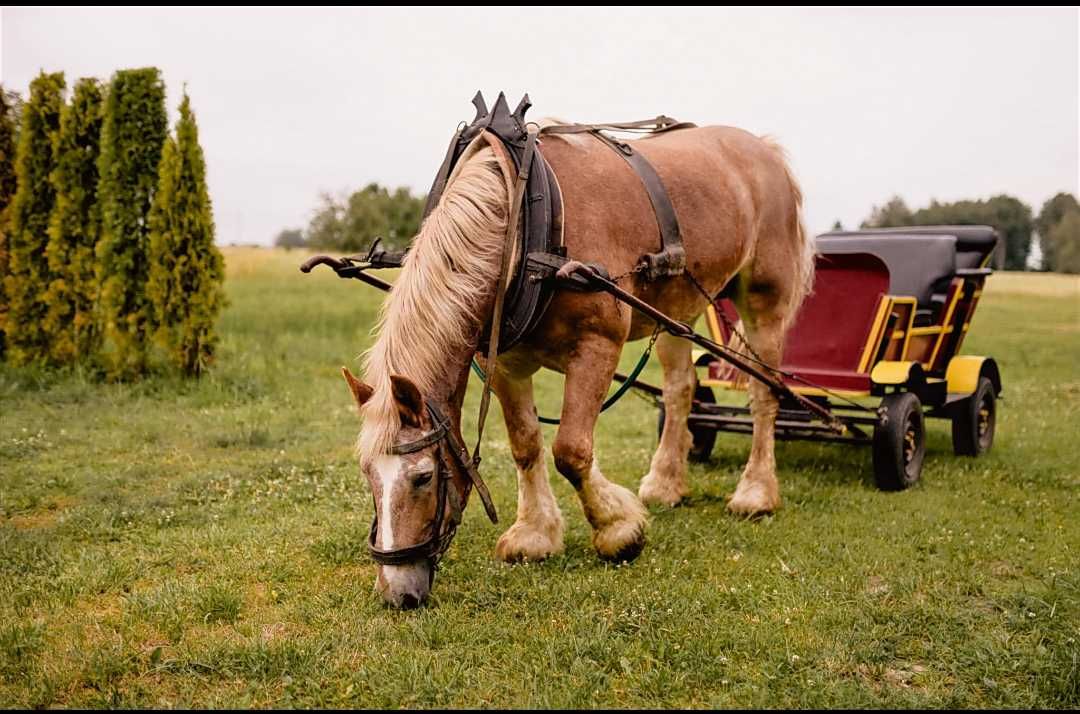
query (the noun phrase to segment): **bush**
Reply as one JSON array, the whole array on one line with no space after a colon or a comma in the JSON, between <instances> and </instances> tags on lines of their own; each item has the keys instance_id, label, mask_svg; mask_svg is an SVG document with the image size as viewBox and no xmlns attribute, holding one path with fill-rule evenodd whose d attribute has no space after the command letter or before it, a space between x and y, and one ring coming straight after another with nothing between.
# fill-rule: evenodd
<instances>
[{"instance_id":1,"label":"bush","mask_svg":"<svg viewBox=\"0 0 1080 714\"><path fill-rule=\"evenodd\" d=\"M17 150L16 163L17 188L10 207L10 225L8 235L8 267L4 281L8 307L5 323L7 360L17 365L40 361L47 357L49 342L44 323L47 307L43 296L51 279L46 254L48 221L56 198L50 175L54 168L65 82L63 73L47 74L43 72L30 84L30 98L22 109L22 123Z\"/></svg>"},{"instance_id":2,"label":"bush","mask_svg":"<svg viewBox=\"0 0 1080 714\"><path fill-rule=\"evenodd\" d=\"M344 202L324 193L320 198L322 204L316 211L307 229L307 243L310 247L348 252L358 251L369 246L376 236L383 237L385 246L400 248L406 247L419 230L425 198L413 196L407 188L398 188L393 193L375 182L351 194Z\"/></svg>"},{"instance_id":3,"label":"bush","mask_svg":"<svg viewBox=\"0 0 1080 714\"><path fill-rule=\"evenodd\" d=\"M102 118L103 92L96 79L82 79L75 85L73 98L62 112L56 163L52 176L56 197L48 228L47 259L52 278L46 297L47 309L45 328L50 336L50 353L52 362L65 363L90 356L96 351L96 330L95 309L97 288L95 248L100 234L100 215L97 198L98 180L98 160Z\"/></svg>"},{"instance_id":4,"label":"bush","mask_svg":"<svg viewBox=\"0 0 1080 714\"><path fill-rule=\"evenodd\" d=\"M1061 192L1045 202L1035 222L1040 239L1040 246L1042 254L1042 270L1064 272L1059 269L1056 251L1057 245L1051 238L1052 233L1057 225L1068 213L1080 211L1080 204L1072 194Z\"/></svg>"},{"instance_id":5,"label":"bush","mask_svg":"<svg viewBox=\"0 0 1080 714\"><path fill-rule=\"evenodd\" d=\"M102 354L108 371L112 377L129 378L144 373L148 366L147 347L154 329L151 306L145 293L148 271L149 226L148 217L158 182L158 166L168 129L164 85L156 68L117 71L111 81L106 102L101 138L99 198L101 214L101 237L97 246L97 276L101 290L99 303L104 343Z\"/></svg>"},{"instance_id":6,"label":"bush","mask_svg":"<svg viewBox=\"0 0 1080 714\"><path fill-rule=\"evenodd\" d=\"M1067 212L1051 229L1045 242L1052 246L1054 259L1051 269L1057 272L1073 274L1080 274L1080 209Z\"/></svg>"},{"instance_id":7,"label":"bush","mask_svg":"<svg viewBox=\"0 0 1080 714\"><path fill-rule=\"evenodd\" d=\"M301 229L286 229L279 232L275 238L274 245L288 250L305 247L306 243Z\"/></svg>"},{"instance_id":8,"label":"bush","mask_svg":"<svg viewBox=\"0 0 1080 714\"><path fill-rule=\"evenodd\" d=\"M216 342L215 323L224 302L222 283L224 276L224 261L214 244L214 226L205 177L205 162L189 100L185 93L181 106L175 141L171 136L167 140L160 163L158 188L150 216L150 269L146 292L153 309L153 319L157 326L156 341L164 348L169 360L186 375L198 376L205 370L211 360Z\"/></svg>"}]
</instances>

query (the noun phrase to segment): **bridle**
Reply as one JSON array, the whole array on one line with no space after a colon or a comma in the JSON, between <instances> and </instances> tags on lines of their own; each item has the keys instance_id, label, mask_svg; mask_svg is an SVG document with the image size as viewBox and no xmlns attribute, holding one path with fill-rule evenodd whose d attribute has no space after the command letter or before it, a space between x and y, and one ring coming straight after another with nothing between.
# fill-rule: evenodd
<instances>
[{"instance_id":1,"label":"bridle","mask_svg":"<svg viewBox=\"0 0 1080 714\"><path fill-rule=\"evenodd\" d=\"M388 452L393 455L403 455L417 452L436 444L438 448L436 463L437 498L436 511L429 537L420 543L391 550L377 548L375 544L378 530L378 508L376 503L375 514L369 533L368 548L373 559L383 565L401 565L427 559L431 567L432 578L439 560L448 548L461 521L463 501L468 492L460 493L451 483L453 475L448 463L449 458L465 471L480 497L488 517L497 524L497 515L489 492L478 472L479 457L469 458L467 450L455 433L449 421L432 402L424 401L432 424L432 429L411 442L396 445Z\"/></svg>"}]
</instances>

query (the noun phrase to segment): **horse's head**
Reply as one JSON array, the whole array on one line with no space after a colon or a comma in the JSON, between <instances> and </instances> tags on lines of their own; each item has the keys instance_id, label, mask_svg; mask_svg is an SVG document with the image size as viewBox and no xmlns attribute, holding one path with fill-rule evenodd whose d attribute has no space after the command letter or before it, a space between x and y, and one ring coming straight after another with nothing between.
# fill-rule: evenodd
<instances>
[{"instance_id":1,"label":"horse's head","mask_svg":"<svg viewBox=\"0 0 1080 714\"><path fill-rule=\"evenodd\" d=\"M392 376L392 395L402 425L388 453L361 456L361 467L373 494L375 515L369 535L369 550L379 566L376 587L388 605L406 609L416 607L426 599L432 585L436 563L448 547L459 523L470 485L460 454L456 454L449 421L433 404L426 402L413 382L406 377ZM343 373L357 404L362 408L374 391L344 368Z\"/></svg>"}]
</instances>

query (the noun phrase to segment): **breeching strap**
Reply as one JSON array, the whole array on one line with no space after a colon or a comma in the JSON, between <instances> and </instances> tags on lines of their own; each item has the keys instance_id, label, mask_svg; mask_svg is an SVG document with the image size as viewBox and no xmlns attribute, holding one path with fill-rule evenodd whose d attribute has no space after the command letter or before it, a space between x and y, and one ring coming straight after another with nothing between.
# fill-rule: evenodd
<instances>
[{"instance_id":1,"label":"breeching strap","mask_svg":"<svg viewBox=\"0 0 1080 714\"><path fill-rule=\"evenodd\" d=\"M480 451L484 426L490 403L491 383L493 378L498 351L503 309L510 268L510 257L517 231L524 194L534 154L537 134L534 129L529 128L524 151L520 164L516 179L510 213L508 217L495 296L487 353L485 363L487 368L485 382L479 411L477 429L477 440L472 459L474 464L478 465L480 460Z\"/></svg>"}]
</instances>

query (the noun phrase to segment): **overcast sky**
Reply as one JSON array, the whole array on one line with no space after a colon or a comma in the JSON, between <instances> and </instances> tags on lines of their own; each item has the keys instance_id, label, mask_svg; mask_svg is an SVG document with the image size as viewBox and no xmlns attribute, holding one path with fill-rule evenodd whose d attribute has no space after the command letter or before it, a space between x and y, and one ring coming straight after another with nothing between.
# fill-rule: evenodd
<instances>
[{"instance_id":1,"label":"overcast sky","mask_svg":"<svg viewBox=\"0 0 1080 714\"><path fill-rule=\"evenodd\" d=\"M548 115L579 121L637 120L662 113L701 124L726 124L776 136L788 149L806 196L807 223L814 233L828 229L836 219L855 227L873 205L899 193L915 208L932 199L984 198L999 192L1013 193L1037 209L1058 190L1078 193L1078 21L1076 9L717 9L693 8L511 9L131 9L2 9L0 80L22 93L39 70L66 72L69 83L80 76L108 77L115 69L155 65L164 72L172 118L185 82L196 112L207 161L219 242L269 243L280 228L305 225L320 191L342 192L373 181L427 191L457 121L473 117L469 100L478 88L491 99L504 89L513 103L528 90L535 118Z\"/></svg>"}]
</instances>

